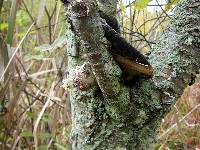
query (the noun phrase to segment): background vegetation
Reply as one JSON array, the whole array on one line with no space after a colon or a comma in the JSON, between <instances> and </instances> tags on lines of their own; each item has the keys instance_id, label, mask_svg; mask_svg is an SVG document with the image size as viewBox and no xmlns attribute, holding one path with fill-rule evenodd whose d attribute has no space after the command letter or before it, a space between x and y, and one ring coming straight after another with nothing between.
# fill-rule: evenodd
<instances>
[{"instance_id":1,"label":"background vegetation","mask_svg":"<svg viewBox=\"0 0 200 150\"><path fill-rule=\"evenodd\" d=\"M1 0L0 3L0 149L4 150L13 149L37 149L41 150L46 149L69 149L69 140L71 123L70 116L70 103L67 94L62 87L62 79L66 78L67 74L67 66L66 45L71 41L66 41L65 34L65 30L67 25L64 14L64 9L60 1L50 0ZM143 53L150 53L151 49L158 40L159 36L166 27L169 22L174 9L179 0L170 1L160 0L148 1L150 0L119 0L119 4L116 16L118 18L121 28L121 34L135 47ZM200 80L197 80L195 84L187 88L182 96L168 116L164 119L161 127L159 131L158 142L155 146L155 149L181 149L181 147L188 145L193 149L200 149Z\"/></svg>"}]
</instances>

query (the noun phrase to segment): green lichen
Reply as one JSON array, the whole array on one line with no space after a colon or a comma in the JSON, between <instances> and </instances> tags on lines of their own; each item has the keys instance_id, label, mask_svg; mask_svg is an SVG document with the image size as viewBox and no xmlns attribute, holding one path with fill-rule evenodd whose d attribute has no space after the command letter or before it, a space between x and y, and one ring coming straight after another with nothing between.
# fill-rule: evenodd
<instances>
[{"instance_id":1,"label":"green lichen","mask_svg":"<svg viewBox=\"0 0 200 150\"><path fill-rule=\"evenodd\" d=\"M199 37L200 34L196 35L199 30L198 19L200 15L199 11L197 11L198 7L197 7L196 11L189 11L187 7L191 4L187 1L184 1L181 6L177 6L175 13L174 19L171 21L170 25L165 32L161 38L159 44L155 47L150 56L150 60L155 71L153 78L157 86L161 89L171 89L176 90L176 84L173 82L175 78L180 78L183 76L185 77L182 84L184 85L190 82L189 76L184 76L184 74L190 72L191 75L195 71L193 67L195 64L197 65L199 61L195 55L199 54L193 52L193 48L188 46L194 45L194 43L198 43ZM182 91L182 89L177 89L177 91ZM159 61L155 60L159 57ZM180 93L176 95L180 95L182 93L178 92ZM195 36L191 33L195 33Z\"/></svg>"}]
</instances>

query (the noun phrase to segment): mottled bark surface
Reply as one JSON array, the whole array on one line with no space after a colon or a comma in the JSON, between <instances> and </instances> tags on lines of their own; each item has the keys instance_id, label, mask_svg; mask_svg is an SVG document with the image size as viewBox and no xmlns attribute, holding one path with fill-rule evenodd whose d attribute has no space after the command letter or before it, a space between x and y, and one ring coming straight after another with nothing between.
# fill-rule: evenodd
<instances>
[{"instance_id":1,"label":"mottled bark surface","mask_svg":"<svg viewBox=\"0 0 200 150\"><path fill-rule=\"evenodd\" d=\"M115 11L117 0L101 0L100 3L93 0L72 0L67 8L68 27L67 36L69 44L67 49L69 57L69 76L64 82L64 87L70 91L70 97L72 109L72 130L71 134L72 140L72 148L77 150L82 149L88 150L93 149L151 149L151 145L155 140L157 132L156 131L160 124L161 120L166 114L182 93L185 87L193 82L200 65L200 2L193 0L183 1L176 9L174 17L158 43L149 56L149 60L154 69L154 73L152 79L141 79L129 87L123 82L120 69L116 64L108 50L109 44L105 38L98 11L100 9L110 15L114 15Z\"/></svg>"}]
</instances>

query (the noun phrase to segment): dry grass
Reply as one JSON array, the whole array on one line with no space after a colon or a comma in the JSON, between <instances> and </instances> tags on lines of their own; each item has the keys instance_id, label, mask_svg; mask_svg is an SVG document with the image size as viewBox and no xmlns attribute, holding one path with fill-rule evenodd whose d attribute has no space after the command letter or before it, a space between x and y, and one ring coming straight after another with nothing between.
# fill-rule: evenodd
<instances>
[{"instance_id":1,"label":"dry grass","mask_svg":"<svg viewBox=\"0 0 200 150\"><path fill-rule=\"evenodd\" d=\"M186 88L183 94L176 104L172 110L166 117L163 121L159 131L159 137L158 135L159 143L159 144L156 149L170 149L174 150L181 149L179 150L186 149L193 149L197 150L200 149L200 80L197 80L195 84Z\"/></svg>"}]
</instances>

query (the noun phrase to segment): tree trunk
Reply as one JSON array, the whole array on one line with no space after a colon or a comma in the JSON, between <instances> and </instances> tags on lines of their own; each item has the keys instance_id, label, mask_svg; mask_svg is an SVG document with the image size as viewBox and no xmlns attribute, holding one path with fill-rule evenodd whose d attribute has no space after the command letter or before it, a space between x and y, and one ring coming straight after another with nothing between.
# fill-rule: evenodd
<instances>
[{"instance_id":1,"label":"tree trunk","mask_svg":"<svg viewBox=\"0 0 200 150\"><path fill-rule=\"evenodd\" d=\"M98 12L99 9L109 15L115 15L117 0L100 0L97 2L93 0L69 0L64 3L71 3L66 8L68 23L67 37L68 39L68 60L69 74L63 85L70 92L70 96L72 112L72 129L71 133L72 145L72 149L76 150L83 149L87 150L94 149L133 149L137 150L146 149L152 149L152 144L156 139L157 131L162 119L169 111L183 91L186 86L193 83L199 68L200 60L200 4L199 0L186 0L177 6L174 16L170 24L161 37L159 42L149 56L149 61L154 69L153 76L149 79L140 78L136 81L131 86L124 83L122 79L122 72L113 59L112 55L108 52L109 44L104 36L104 32L102 26L101 19Z\"/></svg>"}]
</instances>

